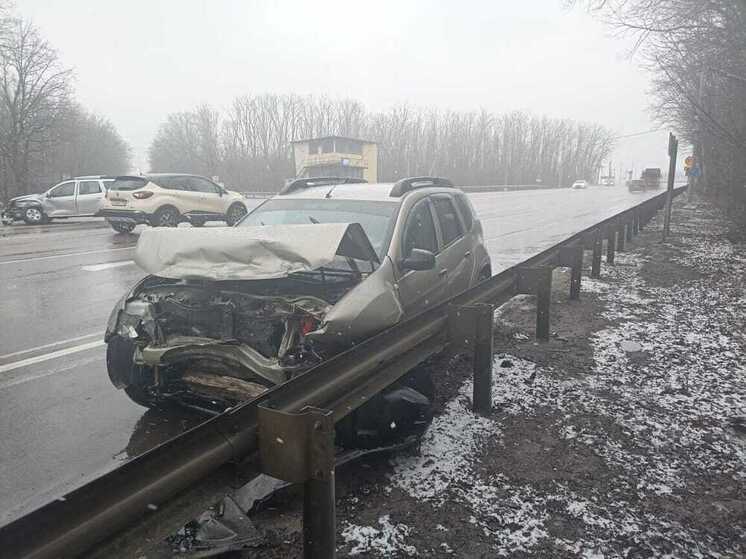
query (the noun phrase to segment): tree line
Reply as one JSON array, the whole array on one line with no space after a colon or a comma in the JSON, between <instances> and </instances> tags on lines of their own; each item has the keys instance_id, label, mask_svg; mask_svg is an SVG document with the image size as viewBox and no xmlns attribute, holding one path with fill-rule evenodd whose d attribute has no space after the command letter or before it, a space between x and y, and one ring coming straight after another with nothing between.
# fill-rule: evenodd
<instances>
[{"instance_id":1,"label":"tree line","mask_svg":"<svg viewBox=\"0 0 746 559\"><path fill-rule=\"evenodd\" d=\"M659 121L672 127L693 146L695 156L704 172L702 187L714 194L745 195L746 171L743 160L746 149L746 0L585 0L574 0L590 9L615 29L634 37L637 52L646 68L651 71L654 99L651 107Z\"/></svg>"},{"instance_id":2,"label":"tree line","mask_svg":"<svg viewBox=\"0 0 746 559\"><path fill-rule=\"evenodd\" d=\"M114 174L126 172L129 168L130 148L109 121L86 110L75 101L72 87L73 71L62 64L56 51L41 35L38 29L30 22L14 16L8 9L0 5L0 195L4 201L16 195L41 191L65 177L93 174Z\"/></svg>"},{"instance_id":3,"label":"tree line","mask_svg":"<svg viewBox=\"0 0 746 559\"><path fill-rule=\"evenodd\" d=\"M444 111L401 105L382 112L370 112L357 100L320 98L309 96L265 94L240 96L222 113L205 104L190 111L169 114L160 127L148 151L151 172L179 171L219 177L232 188L249 191L276 190L286 179L294 176L291 141L329 135L351 136L377 142L379 147L379 180L391 181L404 176L426 175L446 176L462 185L536 184L567 185L579 178L592 179L613 148L613 133L603 126L532 115L522 112L496 114L483 110L475 112Z\"/></svg>"}]
</instances>

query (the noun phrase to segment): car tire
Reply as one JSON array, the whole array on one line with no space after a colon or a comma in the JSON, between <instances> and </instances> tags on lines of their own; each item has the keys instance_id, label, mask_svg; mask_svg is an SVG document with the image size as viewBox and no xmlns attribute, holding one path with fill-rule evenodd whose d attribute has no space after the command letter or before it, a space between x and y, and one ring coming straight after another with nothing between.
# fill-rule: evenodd
<instances>
[{"instance_id":1,"label":"car tire","mask_svg":"<svg viewBox=\"0 0 746 559\"><path fill-rule=\"evenodd\" d=\"M26 209L24 213L23 218L26 224L30 225L34 225L43 224L47 222L47 217L40 208L34 206Z\"/></svg>"},{"instance_id":2,"label":"car tire","mask_svg":"<svg viewBox=\"0 0 746 559\"><path fill-rule=\"evenodd\" d=\"M144 385L143 372L149 369L133 364L133 358L135 347L131 340L115 335L108 340L106 351L106 366L112 384L123 389L130 399L136 403L145 407L152 407L156 406L156 401L148 392Z\"/></svg>"},{"instance_id":3,"label":"car tire","mask_svg":"<svg viewBox=\"0 0 746 559\"><path fill-rule=\"evenodd\" d=\"M135 227L135 223L119 222L109 222L109 224L113 230L119 233L131 233Z\"/></svg>"},{"instance_id":4,"label":"car tire","mask_svg":"<svg viewBox=\"0 0 746 559\"><path fill-rule=\"evenodd\" d=\"M131 385L124 388L124 391L133 402L147 408L152 408L156 406L156 402L148 392L143 387L136 385Z\"/></svg>"},{"instance_id":5,"label":"car tire","mask_svg":"<svg viewBox=\"0 0 746 559\"><path fill-rule=\"evenodd\" d=\"M247 212L246 208L243 204L239 203L235 203L231 205L226 213L226 222L229 226L233 226L245 216Z\"/></svg>"},{"instance_id":6,"label":"car tire","mask_svg":"<svg viewBox=\"0 0 746 559\"><path fill-rule=\"evenodd\" d=\"M178 225L180 218L179 212L173 206L165 206L157 210L153 216L151 223L153 227L175 227Z\"/></svg>"}]
</instances>

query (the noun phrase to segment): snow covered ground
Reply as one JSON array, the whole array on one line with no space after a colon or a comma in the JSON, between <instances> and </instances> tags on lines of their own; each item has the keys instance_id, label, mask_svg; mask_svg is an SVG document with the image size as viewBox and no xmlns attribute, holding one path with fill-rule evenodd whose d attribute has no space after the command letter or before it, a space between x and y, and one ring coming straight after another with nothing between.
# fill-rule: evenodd
<instances>
[{"instance_id":1,"label":"snow covered ground","mask_svg":"<svg viewBox=\"0 0 746 559\"><path fill-rule=\"evenodd\" d=\"M342 523L343 554L369 556L642 557L738 557L746 555L746 297L746 246L731 243L725 234L727 223L717 210L677 207L674 216L674 234L667 244L660 243L655 220L627 253L618 253L615 266L605 266L601 281L584 278L584 301L590 301L604 324L590 334L588 367L577 371L577 361L558 359L551 366L526 360L522 346L537 346L518 332L515 345L495 355L493 401L495 412L487 419L471 413L471 383L467 380L434 420L417 455L395 458L379 499L364 503L361 514Z\"/></svg>"}]
</instances>

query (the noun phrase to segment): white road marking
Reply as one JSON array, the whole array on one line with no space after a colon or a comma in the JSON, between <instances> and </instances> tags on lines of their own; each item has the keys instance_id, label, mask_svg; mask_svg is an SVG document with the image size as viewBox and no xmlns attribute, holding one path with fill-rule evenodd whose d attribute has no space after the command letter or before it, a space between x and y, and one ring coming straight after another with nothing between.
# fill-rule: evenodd
<instances>
[{"instance_id":1,"label":"white road marking","mask_svg":"<svg viewBox=\"0 0 746 559\"><path fill-rule=\"evenodd\" d=\"M52 352L38 356L25 359L4 365L0 365L0 373L3 373L42 362L75 353L102 346L106 343L102 340L95 341L64 349Z\"/></svg>"},{"instance_id":2,"label":"white road marking","mask_svg":"<svg viewBox=\"0 0 746 559\"><path fill-rule=\"evenodd\" d=\"M70 253L38 257L5 261L0 261L0 265L9 264L28 262L51 259L62 258L66 258L91 254L105 253L124 250L133 250L137 247L134 246L130 247L126 247L110 249L87 251L75 253Z\"/></svg>"},{"instance_id":3,"label":"white road marking","mask_svg":"<svg viewBox=\"0 0 746 559\"><path fill-rule=\"evenodd\" d=\"M120 261L91 265L83 266L82 270L86 271L93 272L134 264L134 260L127 260L125 261Z\"/></svg>"},{"instance_id":4,"label":"white road marking","mask_svg":"<svg viewBox=\"0 0 746 559\"><path fill-rule=\"evenodd\" d=\"M87 364L98 360L100 356L92 356L84 359L74 361L69 365L65 367L57 369L48 370L42 373L29 376L24 376L8 381L4 381L0 380L0 389L5 389L22 384L72 370L74 368L83 366Z\"/></svg>"},{"instance_id":5,"label":"white road marking","mask_svg":"<svg viewBox=\"0 0 746 559\"><path fill-rule=\"evenodd\" d=\"M2 360L20 355L34 352L40 350L82 340L85 339L99 336L102 337L103 333L97 332L65 340L50 343L18 351L3 355L0 355L0 360Z\"/></svg>"}]
</instances>

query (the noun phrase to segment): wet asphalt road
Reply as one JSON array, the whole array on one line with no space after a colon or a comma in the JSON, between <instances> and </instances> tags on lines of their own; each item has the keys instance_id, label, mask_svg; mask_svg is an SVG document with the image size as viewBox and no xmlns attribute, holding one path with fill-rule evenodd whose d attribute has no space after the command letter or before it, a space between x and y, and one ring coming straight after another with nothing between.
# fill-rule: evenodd
<instances>
[{"instance_id":1,"label":"wet asphalt road","mask_svg":"<svg viewBox=\"0 0 746 559\"><path fill-rule=\"evenodd\" d=\"M132 262L140 225L133 234L117 234L100 221L84 220L29 227L21 225L0 227L0 470L0 524L148 449L197 423L201 418L178 410L149 411L129 401L125 394L111 386L106 373L103 332L111 307L143 274ZM482 193L470 195L482 221L495 272L515 264L570 235L661 191L631 194L623 187L592 187L585 191L543 191Z\"/></svg>"}]
</instances>

